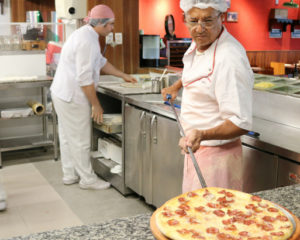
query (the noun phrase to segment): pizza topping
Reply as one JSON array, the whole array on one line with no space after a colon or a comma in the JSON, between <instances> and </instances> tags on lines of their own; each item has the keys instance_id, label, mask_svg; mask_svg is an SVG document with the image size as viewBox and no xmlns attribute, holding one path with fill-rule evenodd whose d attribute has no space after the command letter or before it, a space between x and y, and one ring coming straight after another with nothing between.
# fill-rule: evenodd
<instances>
[{"instance_id":1,"label":"pizza topping","mask_svg":"<svg viewBox=\"0 0 300 240\"><path fill-rule=\"evenodd\" d=\"M187 211L190 210L190 206L185 203L184 203L180 205L179 208Z\"/></svg>"},{"instance_id":2,"label":"pizza topping","mask_svg":"<svg viewBox=\"0 0 300 240\"><path fill-rule=\"evenodd\" d=\"M164 211L166 212L162 212L162 215L166 217L170 217L174 215L169 211Z\"/></svg>"},{"instance_id":3,"label":"pizza topping","mask_svg":"<svg viewBox=\"0 0 300 240\"><path fill-rule=\"evenodd\" d=\"M221 210L214 210L213 212L216 216L221 217L225 216L225 212Z\"/></svg>"},{"instance_id":4,"label":"pizza topping","mask_svg":"<svg viewBox=\"0 0 300 240\"><path fill-rule=\"evenodd\" d=\"M183 235L189 234L191 232L189 230L185 229L181 229L177 230L177 232Z\"/></svg>"},{"instance_id":5,"label":"pizza topping","mask_svg":"<svg viewBox=\"0 0 300 240\"><path fill-rule=\"evenodd\" d=\"M255 223L255 221L250 219L250 220L245 219L243 222L243 224L247 225L248 226Z\"/></svg>"},{"instance_id":6,"label":"pizza topping","mask_svg":"<svg viewBox=\"0 0 300 240\"><path fill-rule=\"evenodd\" d=\"M278 212L280 211L276 208L273 208L272 207L268 208L268 211L271 212Z\"/></svg>"},{"instance_id":7,"label":"pizza topping","mask_svg":"<svg viewBox=\"0 0 300 240\"><path fill-rule=\"evenodd\" d=\"M219 233L217 236L217 239L220 240L234 240L234 238L228 234L223 233Z\"/></svg>"},{"instance_id":8,"label":"pizza topping","mask_svg":"<svg viewBox=\"0 0 300 240\"><path fill-rule=\"evenodd\" d=\"M282 236L285 234L281 231L279 232L272 232L271 235L274 236Z\"/></svg>"},{"instance_id":9,"label":"pizza topping","mask_svg":"<svg viewBox=\"0 0 300 240\"><path fill-rule=\"evenodd\" d=\"M210 234L215 234L219 233L219 232L218 228L212 227L210 227L206 229L206 232Z\"/></svg>"},{"instance_id":10,"label":"pizza topping","mask_svg":"<svg viewBox=\"0 0 300 240\"><path fill-rule=\"evenodd\" d=\"M193 208L198 212L207 212L205 209L205 207L201 206Z\"/></svg>"},{"instance_id":11,"label":"pizza topping","mask_svg":"<svg viewBox=\"0 0 300 240\"><path fill-rule=\"evenodd\" d=\"M218 192L220 194L226 194L226 191L224 189Z\"/></svg>"},{"instance_id":12,"label":"pizza topping","mask_svg":"<svg viewBox=\"0 0 300 240\"><path fill-rule=\"evenodd\" d=\"M193 224L199 224L198 220L194 217L190 217L189 220L190 223Z\"/></svg>"},{"instance_id":13,"label":"pizza topping","mask_svg":"<svg viewBox=\"0 0 300 240\"><path fill-rule=\"evenodd\" d=\"M261 228L266 231L270 231L274 230L274 228L272 224L263 224L262 223Z\"/></svg>"},{"instance_id":14,"label":"pizza topping","mask_svg":"<svg viewBox=\"0 0 300 240\"><path fill-rule=\"evenodd\" d=\"M285 222L286 221L288 221L288 217L282 215L278 215L276 218L277 220Z\"/></svg>"},{"instance_id":15,"label":"pizza topping","mask_svg":"<svg viewBox=\"0 0 300 240\"><path fill-rule=\"evenodd\" d=\"M244 207L247 209L252 209L256 206L253 204L248 204Z\"/></svg>"},{"instance_id":16,"label":"pizza topping","mask_svg":"<svg viewBox=\"0 0 300 240\"><path fill-rule=\"evenodd\" d=\"M231 219L223 220L222 219L222 223L225 225L228 225L233 223L233 218L229 218Z\"/></svg>"},{"instance_id":17,"label":"pizza topping","mask_svg":"<svg viewBox=\"0 0 300 240\"><path fill-rule=\"evenodd\" d=\"M179 197L181 198L178 198L178 200L180 203L184 203L188 201L183 197Z\"/></svg>"},{"instance_id":18,"label":"pizza topping","mask_svg":"<svg viewBox=\"0 0 300 240\"><path fill-rule=\"evenodd\" d=\"M264 211L262 209L258 207L254 207L253 210L254 212L259 213Z\"/></svg>"},{"instance_id":19,"label":"pizza topping","mask_svg":"<svg viewBox=\"0 0 300 240\"><path fill-rule=\"evenodd\" d=\"M189 192L188 191L187 196L193 198L191 197L195 197L199 195L193 192Z\"/></svg>"},{"instance_id":20,"label":"pizza topping","mask_svg":"<svg viewBox=\"0 0 300 240\"><path fill-rule=\"evenodd\" d=\"M262 219L267 222L274 222L276 219L274 217L268 216L264 216Z\"/></svg>"},{"instance_id":21,"label":"pizza topping","mask_svg":"<svg viewBox=\"0 0 300 240\"><path fill-rule=\"evenodd\" d=\"M291 225L287 225L285 226L281 226L280 229L287 229L291 228Z\"/></svg>"},{"instance_id":22,"label":"pizza topping","mask_svg":"<svg viewBox=\"0 0 300 240\"><path fill-rule=\"evenodd\" d=\"M226 230L232 231L236 231L237 229L238 228L234 225L231 225L224 228Z\"/></svg>"},{"instance_id":23,"label":"pizza topping","mask_svg":"<svg viewBox=\"0 0 300 240\"><path fill-rule=\"evenodd\" d=\"M248 237L249 235L250 234L246 231L241 231L243 232L239 232L239 235L243 237Z\"/></svg>"},{"instance_id":24,"label":"pizza topping","mask_svg":"<svg viewBox=\"0 0 300 240\"><path fill-rule=\"evenodd\" d=\"M211 208L220 208L220 205L218 204L213 203L209 202L208 204L207 202L207 206Z\"/></svg>"},{"instance_id":25,"label":"pizza topping","mask_svg":"<svg viewBox=\"0 0 300 240\"><path fill-rule=\"evenodd\" d=\"M216 196L211 193L206 189L204 194L203 195L204 198L208 201L210 201L214 199L215 197Z\"/></svg>"},{"instance_id":26,"label":"pizza topping","mask_svg":"<svg viewBox=\"0 0 300 240\"><path fill-rule=\"evenodd\" d=\"M261 202L262 200L260 197L256 196L253 195L251 198L253 201Z\"/></svg>"},{"instance_id":27,"label":"pizza topping","mask_svg":"<svg viewBox=\"0 0 300 240\"><path fill-rule=\"evenodd\" d=\"M226 196L230 198L234 197L234 194L230 192L226 192Z\"/></svg>"},{"instance_id":28,"label":"pizza topping","mask_svg":"<svg viewBox=\"0 0 300 240\"><path fill-rule=\"evenodd\" d=\"M201 233L196 232L194 234L193 232L192 238L199 239L206 239L204 237L199 234Z\"/></svg>"},{"instance_id":29,"label":"pizza topping","mask_svg":"<svg viewBox=\"0 0 300 240\"><path fill-rule=\"evenodd\" d=\"M186 211L182 209L177 209L175 212L176 214L182 217L187 215Z\"/></svg>"},{"instance_id":30,"label":"pizza topping","mask_svg":"<svg viewBox=\"0 0 300 240\"><path fill-rule=\"evenodd\" d=\"M269 205L266 203L259 202L258 205L263 208L267 208Z\"/></svg>"},{"instance_id":31,"label":"pizza topping","mask_svg":"<svg viewBox=\"0 0 300 240\"><path fill-rule=\"evenodd\" d=\"M166 222L171 226L174 226L180 224L178 223L180 222L175 219L171 219Z\"/></svg>"}]
</instances>

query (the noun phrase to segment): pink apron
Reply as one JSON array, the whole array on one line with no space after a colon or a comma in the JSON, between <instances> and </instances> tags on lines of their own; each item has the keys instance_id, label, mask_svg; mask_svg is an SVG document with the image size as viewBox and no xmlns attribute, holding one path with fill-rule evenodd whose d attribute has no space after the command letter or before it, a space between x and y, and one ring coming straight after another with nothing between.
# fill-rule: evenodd
<instances>
[{"instance_id":1,"label":"pink apron","mask_svg":"<svg viewBox=\"0 0 300 240\"><path fill-rule=\"evenodd\" d=\"M242 149L240 139L223 145L215 146L201 146L195 153L195 157L197 161L208 187L221 187L233 189L238 190L242 190ZM197 189L202 188L200 183L192 161L189 154L185 154L183 179L182 192L191 191Z\"/></svg>"}]
</instances>

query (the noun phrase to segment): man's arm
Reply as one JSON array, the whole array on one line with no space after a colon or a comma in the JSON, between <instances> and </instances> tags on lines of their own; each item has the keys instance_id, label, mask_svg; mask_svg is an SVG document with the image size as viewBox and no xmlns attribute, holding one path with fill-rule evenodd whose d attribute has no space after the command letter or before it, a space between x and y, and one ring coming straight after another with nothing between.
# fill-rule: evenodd
<instances>
[{"instance_id":1,"label":"man's arm","mask_svg":"<svg viewBox=\"0 0 300 240\"><path fill-rule=\"evenodd\" d=\"M98 124L102 122L103 118L103 110L96 94L96 92L94 84L90 84L92 85L82 86L81 87L81 88L88 99L92 106L92 117L94 121L98 123Z\"/></svg>"},{"instance_id":2,"label":"man's arm","mask_svg":"<svg viewBox=\"0 0 300 240\"><path fill-rule=\"evenodd\" d=\"M125 80L123 81L130 82L137 82L137 80L131 76L121 71L116 68L110 63L107 61L103 68L101 70L103 73L116 76L117 77L123 78Z\"/></svg>"}]
</instances>

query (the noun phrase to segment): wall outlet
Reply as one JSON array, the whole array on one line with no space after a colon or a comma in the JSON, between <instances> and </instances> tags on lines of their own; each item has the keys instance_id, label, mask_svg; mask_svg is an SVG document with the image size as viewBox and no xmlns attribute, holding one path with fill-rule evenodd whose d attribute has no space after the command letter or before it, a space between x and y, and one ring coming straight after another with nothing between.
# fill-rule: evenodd
<instances>
[{"instance_id":1,"label":"wall outlet","mask_svg":"<svg viewBox=\"0 0 300 240\"><path fill-rule=\"evenodd\" d=\"M110 33L106 36L106 44L112 44L113 42L113 33L112 32Z\"/></svg>"},{"instance_id":2,"label":"wall outlet","mask_svg":"<svg viewBox=\"0 0 300 240\"><path fill-rule=\"evenodd\" d=\"M115 33L115 40L117 45L121 45L123 43L122 34L123 33Z\"/></svg>"}]
</instances>

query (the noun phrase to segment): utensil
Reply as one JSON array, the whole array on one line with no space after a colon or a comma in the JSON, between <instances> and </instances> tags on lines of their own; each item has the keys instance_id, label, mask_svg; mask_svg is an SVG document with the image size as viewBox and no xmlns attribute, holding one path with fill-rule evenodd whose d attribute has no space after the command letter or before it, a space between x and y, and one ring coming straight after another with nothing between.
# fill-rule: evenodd
<instances>
[{"instance_id":1,"label":"utensil","mask_svg":"<svg viewBox=\"0 0 300 240\"><path fill-rule=\"evenodd\" d=\"M188 146L188 151L190 155L194 166L199 180L202 187L202 188L206 188L207 186L207 185L203 176L200 169L193 152L191 148L189 147ZM185 137L185 134L179 119L173 103L171 102L171 98L172 98L170 94L167 94L167 98L173 111L176 118L177 122L180 132L180 133L182 137Z\"/></svg>"}]
</instances>

